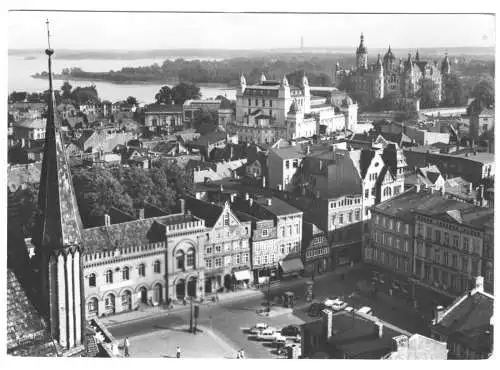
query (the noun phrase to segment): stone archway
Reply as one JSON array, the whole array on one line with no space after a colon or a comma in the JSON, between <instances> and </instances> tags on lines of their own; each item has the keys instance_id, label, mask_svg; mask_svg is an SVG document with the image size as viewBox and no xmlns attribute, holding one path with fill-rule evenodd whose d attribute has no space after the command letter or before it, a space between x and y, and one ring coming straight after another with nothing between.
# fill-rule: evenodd
<instances>
[{"instance_id":1,"label":"stone archway","mask_svg":"<svg viewBox=\"0 0 500 370\"><path fill-rule=\"evenodd\" d=\"M197 295L197 278L193 276L188 279L187 288L187 296L190 297L196 297Z\"/></svg>"},{"instance_id":2,"label":"stone archway","mask_svg":"<svg viewBox=\"0 0 500 370\"><path fill-rule=\"evenodd\" d=\"M147 288L143 286L144 287L141 287L139 291L140 293L140 299L141 303L147 303L148 301L147 292Z\"/></svg>"},{"instance_id":3,"label":"stone archway","mask_svg":"<svg viewBox=\"0 0 500 370\"><path fill-rule=\"evenodd\" d=\"M159 283L158 283L154 285L153 290L153 301L157 303L161 303L163 300L163 292L162 285Z\"/></svg>"},{"instance_id":4,"label":"stone archway","mask_svg":"<svg viewBox=\"0 0 500 370\"><path fill-rule=\"evenodd\" d=\"M176 298L177 300L183 299L186 295L186 283L185 279L178 279L175 286Z\"/></svg>"},{"instance_id":5,"label":"stone archway","mask_svg":"<svg viewBox=\"0 0 500 370\"><path fill-rule=\"evenodd\" d=\"M122 311L131 311L132 309L132 294L130 290L126 290L122 293L121 297L121 301Z\"/></svg>"},{"instance_id":6,"label":"stone archway","mask_svg":"<svg viewBox=\"0 0 500 370\"><path fill-rule=\"evenodd\" d=\"M116 307L115 296L113 293L109 293L105 298L105 313L108 314L114 314L116 311Z\"/></svg>"}]
</instances>

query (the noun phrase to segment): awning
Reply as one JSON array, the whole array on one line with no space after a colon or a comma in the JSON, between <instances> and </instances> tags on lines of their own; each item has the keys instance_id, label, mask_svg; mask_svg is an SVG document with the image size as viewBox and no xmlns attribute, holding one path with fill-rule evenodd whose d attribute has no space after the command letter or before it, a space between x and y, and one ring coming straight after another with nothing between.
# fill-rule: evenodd
<instances>
[{"instance_id":1,"label":"awning","mask_svg":"<svg viewBox=\"0 0 500 370\"><path fill-rule=\"evenodd\" d=\"M284 274L298 273L299 272L305 269L301 259L299 258L292 258L294 259L284 260L279 263Z\"/></svg>"},{"instance_id":2,"label":"awning","mask_svg":"<svg viewBox=\"0 0 500 370\"><path fill-rule=\"evenodd\" d=\"M247 280L251 280L250 270L246 269L247 270L234 271L234 276L237 281Z\"/></svg>"}]
</instances>

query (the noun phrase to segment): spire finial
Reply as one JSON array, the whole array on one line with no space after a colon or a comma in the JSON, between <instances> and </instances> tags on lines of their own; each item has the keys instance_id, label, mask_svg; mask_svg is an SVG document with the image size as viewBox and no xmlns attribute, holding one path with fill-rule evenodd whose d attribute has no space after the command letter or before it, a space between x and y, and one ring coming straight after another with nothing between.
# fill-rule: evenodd
<instances>
[{"instance_id":1,"label":"spire finial","mask_svg":"<svg viewBox=\"0 0 500 370\"><path fill-rule=\"evenodd\" d=\"M50 42L50 34L49 21L47 17L46 21L47 31L48 43L48 47L49 51L51 49Z\"/></svg>"}]
</instances>

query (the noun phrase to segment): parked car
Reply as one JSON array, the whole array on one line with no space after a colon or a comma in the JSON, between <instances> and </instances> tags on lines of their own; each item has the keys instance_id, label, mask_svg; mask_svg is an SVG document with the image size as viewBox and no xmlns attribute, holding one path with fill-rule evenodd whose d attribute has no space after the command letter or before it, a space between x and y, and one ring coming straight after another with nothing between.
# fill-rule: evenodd
<instances>
[{"instance_id":1,"label":"parked car","mask_svg":"<svg viewBox=\"0 0 500 370\"><path fill-rule=\"evenodd\" d=\"M250 333L256 335L260 333L262 331L268 328L269 327L267 323L257 323L250 329Z\"/></svg>"},{"instance_id":2,"label":"parked car","mask_svg":"<svg viewBox=\"0 0 500 370\"><path fill-rule=\"evenodd\" d=\"M274 341L277 336L277 334L274 330L266 329L257 334L257 340L262 341Z\"/></svg>"},{"instance_id":3,"label":"parked car","mask_svg":"<svg viewBox=\"0 0 500 370\"><path fill-rule=\"evenodd\" d=\"M308 311L309 316L315 317L319 316L322 310L326 308L326 306L322 303L312 303L309 309L309 313Z\"/></svg>"},{"instance_id":4,"label":"parked car","mask_svg":"<svg viewBox=\"0 0 500 370\"><path fill-rule=\"evenodd\" d=\"M287 338L284 336L278 333L275 333L274 338L274 343L278 348L285 345L287 341Z\"/></svg>"},{"instance_id":5,"label":"parked car","mask_svg":"<svg viewBox=\"0 0 500 370\"><path fill-rule=\"evenodd\" d=\"M335 311L340 311L344 309L348 306L347 303L337 298L335 299L327 299L324 303L326 307L329 307Z\"/></svg>"},{"instance_id":6,"label":"parked car","mask_svg":"<svg viewBox=\"0 0 500 370\"><path fill-rule=\"evenodd\" d=\"M347 312L351 312L355 309L353 307L349 306L348 306L343 310Z\"/></svg>"},{"instance_id":7,"label":"parked car","mask_svg":"<svg viewBox=\"0 0 500 370\"><path fill-rule=\"evenodd\" d=\"M295 342L299 342L300 344L301 338L300 332L301 334L301 332L299 327L295 325L289 325L281 330L281 335L282 335Z\"/></svg>"},{"instance_id":8,"label":"parked car","mask_svg":"<svg viewBox=\"0 0 500 370\"><path fill-rule=\"evenodd\" d=\"M365 314L370 315L372 314L372 310L371 308L367 306L364 306L359 309L358 310L359 313L361 313Z\"/></svg>"}]
</instances>

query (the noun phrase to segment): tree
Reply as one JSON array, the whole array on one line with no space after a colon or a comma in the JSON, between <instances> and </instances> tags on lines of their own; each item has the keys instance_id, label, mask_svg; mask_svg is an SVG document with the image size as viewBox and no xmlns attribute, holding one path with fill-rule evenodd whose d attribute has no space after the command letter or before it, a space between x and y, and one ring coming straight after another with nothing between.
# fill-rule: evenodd
<instances>
[{"instance_id":1,"label":"tree","mask_svg":"<svg viewBox=\"0 0 500 370\"><path fill-rule=\"evenodd\" d=\"M429 79L425 79L422 83L422 87L417 96L421 99L420 102L420 108L433 108L439 106L440 103L438 94L438 90L434 82Z\"/></svg>"},{"instance_id":2,"label":"tree","mask_svg":"<svg viewBox=\"0 0 500 370\"><path fill-rule=\"evenodd\" d=\"M445 106L461 106L466 103L465 88L462 82L456 75L453 74L447 77L443 82L443 95L442 104Z\"/></svg>"},{"instance_id":3,"label":"tree","mask_svg":"<svg viewBox=\"0 0 500 370\"><path fill-rule=\"evenodd\" d=\"M483 80L476 84L472 92L472 97L476 98L477 100L481 100L487 108L488 107L494 105L495 100L494 95L494 85L489 80Z\"/></svg>"},{"instance_id":4,"label":"tree","mask_svg":"<svg viewBox=\"0 0 500 370\"><path fill-rule=\"evenodd\" d=\"M171 104L172 100L172 91L169 86L164 85L155 96L155 100L157 104Z\"/></svg>"},{"instance_id":5,"label":"tree","mask_svg":"<svg viewBox=\"0 0 500 370\"><path fill-rule=\"evenodd\" d=\"M368 93L363 91L359 91L351 94L350 94L353 100L359 104L360 110L362 110L368 107L370 103L370 98Z\"/></svg>"},{"instance_id":6,"label":"tree","mask_svg":"<svg viewBox=\"0 0 500 370\"><path fill-rule=\"evenodd\" d=\"M174 100L175 104L182 105L186 100L195 99L200 99L201 95L200 88L193 84L180 83L174 87L171 91L171 95L173 100Z\"/></svg>"},{"instance_id":7,"label":"tree","mask_svg":"<svg viewBox=\"0 0 500 370\"><path fill-rule=\"evenodd\" d=\"M160 159L159 161L155 162L154 166L164 172L168 180L169 186L179 194L191 193L193 186L192 176L184 169L181 168L176 164L171 161L164 159Z\"/></svg>"},{"instance_id":8,"label":"tree","mask_svg":"<svg viewBox=\"0 0 500 370\"><path fill-rule=\"evenodd\" d=\"M9 101L12 102L22 102L27 98L28 94L27 92L21 92L13 91L9 96Z\"/></svg>"},{"instance_id":9,"label":"tree","mask_svg":"<svg viewBox=\"0 0 500 370\"><path fill-rule=\"evenodd\" d=\"M98 218L102 218L103 215L108 212L111 207L115 207L127 213L132 213L133 209L133 202L129 195L125 192L125 188L119 183L107 169L98 167L82 168L74 169L73 178L73 183L80 212L84 224L89 226L99 224Z\"/></svg>"},{"instance_id":10,"label":"tree","mask_svg":"<svg viewBox=\"0 0 500 370\"><path fill-rule=\"evenodd\" d=\"M62 98L65 99L69 99L71 98L72 86L68 81L65 81L62 86L61 88L62 94Z\"/></svg>"},{"instance_id":11,"label":"tree","mask_svg":"<svg viewBox=\"0 0 500 370\"><path fill-rule=\"evenodd\" d=\"M26 184L25 189L18 189L17 191L8 193L8 228L10 231L19 233L25 237L32 237L38 216L40 214L37 206L38 196L38 184Z\"/></svg>"},{"instance_id":12,"label":"tree","mask_svg":"<svg viewBox=\"0 0 500 370\"><path fill-rule=\"evenodd\" d=\"M127 104L132 105L137 105L138 103L137 99L135 97L131 96L128 96L126 100Z\"/></svg>"},{"instance_id":13,"label":"tree","mask_svg":"<svg viewBox=\"0 0 500 370\"><path fill-rule=\"evenodd\" d=\"M200 110L202 111L197 112L193 121L192 120L192 125L197 131L201 128L204 127L208 127L212 126L217 127L218 123L218 121L217 112L205 110ZM206 132L200 132L201 135L208 133Z\"/></svg>"}]
</instances>

